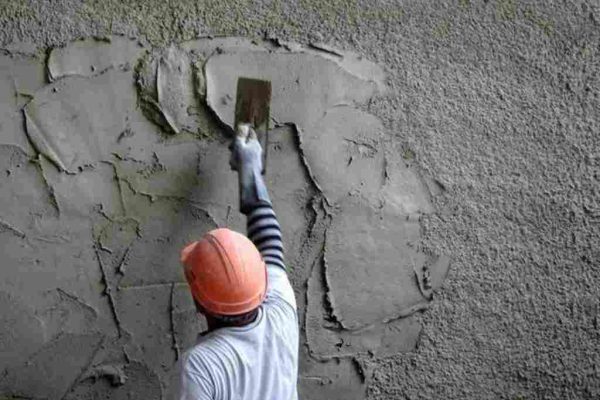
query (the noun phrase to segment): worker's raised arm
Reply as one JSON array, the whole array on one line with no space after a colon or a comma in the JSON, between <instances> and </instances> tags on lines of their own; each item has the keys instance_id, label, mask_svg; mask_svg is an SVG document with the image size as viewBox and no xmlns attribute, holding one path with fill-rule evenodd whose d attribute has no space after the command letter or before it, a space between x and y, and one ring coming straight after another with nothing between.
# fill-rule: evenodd
<instances>
[{"instance_id":1,"label":"worker's raised arm","mask_svg":"<svg viewBox=\"0 0 600 400\"><path fill-rule=\"evenodd\" d=\"M241 212L247 216L247 235L260 252L267 266L275 266L285 270L282 239L280 227L271 203L262 174L262 150L254 130L247 124L241 124L237 130L237 135L231 146L231 154L230 165L232 169L238 172L239 181L240 207Z\"/></svg>"},{"instance_id":2,"label":"worker's raised arm","mask_svg":"<svg viewBox=\"0 0 600 400\"><path fill-rule=\"evenodd\" d=\"M249 125L243 124L238 127L236 138L231 147L231 155L230 164L232 169L238 172L240 196L240 209L247 217L247 235L260 252L266 264L268 279L266 302L271 302L281 299L295 310L296 304L293 290L289 281L284 263L282 237L280 227L271 203L262 174L262 149L254 131Z\"/></svg>"}]
</instances>

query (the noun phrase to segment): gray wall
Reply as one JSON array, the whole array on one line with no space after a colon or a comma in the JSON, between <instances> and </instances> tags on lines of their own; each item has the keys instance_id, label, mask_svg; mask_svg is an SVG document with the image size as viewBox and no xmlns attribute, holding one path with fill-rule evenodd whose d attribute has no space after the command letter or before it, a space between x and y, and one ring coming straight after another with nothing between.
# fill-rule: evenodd
<instances>
[{"instance_id":1,"label":"gray wall","mask_svg":"<svg viewBox=\"0 0 600 400\"><path fill-rule=\"evenodd\" d=\"M344 182L343 190L356 189L358 196L327 200L340 190L335 183L350 172L331 175L307 126L280 127L269 182L278 188L274 199L287 231L292 280L299 300L303 336L300 389L305 398L595 398L600 397L599 346L599 138L600 5L593 1L488 1L306 2L180 2L170 7L164 2L36 2L14 1L0 9L3 77L1 96L0 253L3 257L1 278L0 392L33 398L172 397L182 350L194 342L194 330L203 328L195 317L177 262L177 248L196 233L222 224L243 229L243 221L236 211L235 178L226 168L226 139L222 136L172 135L139 97L145 87L133 84L137 61L88 79L71 77L48 82L46 51L79 38L117 34L136 38L151 57L160 57L171 42L181 43L210 33L328 44L358 53L385 68L387 92L339 94L356 108L381 136L361 135L353 124L355 148L345 150L359 153L364 172L383 170L383 183L371 192L359 184L373 182L369 175ZM376 242L368 254L383 254L376 266L393 266L390 254L411 254L417 261L398 270L379 268L372 278L362 280L352 245L365 239L350 228L357 223L373 229L363 234ZM394 288L369 285L370 280L390 283L389 276L412 285L401 292L424 296L422 302L399 296L386 303ZM70 130L64 104L78 121L94 128L95 143L81 141L78 130ZM380 313L373 317L374 305L346 293L360 284L358 293L374 293ZM195 132L219 132L217 122L206 118ZM44 131L64 134L53 146ZM357 273L347 282L343 266ZM432 276L432 288L423 281L427 269ZM368 81L377 73L370 69L360 79ZM344 118L331 120L331 132ZM448 257L451 267L443 284ZM285 122L300 124L295 115ZM333 137L332 148L344 140ZM112 134L110 147L102 140Z\"/></svg>"}]
</instances>

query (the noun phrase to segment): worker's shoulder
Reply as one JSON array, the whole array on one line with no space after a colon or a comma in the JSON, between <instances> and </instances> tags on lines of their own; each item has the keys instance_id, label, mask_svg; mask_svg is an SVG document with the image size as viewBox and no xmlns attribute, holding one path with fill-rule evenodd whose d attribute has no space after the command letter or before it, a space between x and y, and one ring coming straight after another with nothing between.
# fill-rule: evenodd
<instances>
[{"instance_id":1,"label":"worker's shoulder","mask_svg":"<svg viewBox=\"0 0 600 400\"><path fill-rule=\"evenodd\" d=\"M271 265L267 265L268 279L268 288L265 303L271 305L276 305L284 304L291 308L295 314L297 306L293 288L292 287L287 274L285 270L277 266Z\"/></svg>"},{"instance_id":2,"label":"worker's shoulder","mask_svg":"<svg viewBox=\"0 0 600 400\"><path fill-rule=\"evenodd\" d=\"M207 360L206 359L207 355L210 355L210 351L208 351L207 346L199 343L189 349L183 354L182 361L182 366L184 371L191 374L204 376L208 370L206 364Z\"/></svg>"},{"instance_id":3,"label":"worker's shoulder","mask_svg":"<svg viewBox=\"0 0 600 400\"><path fill-rule=\"evenodd\" d=\"M212 332L201 337L196 344L185 352L182 358L182 362L184 370L195 374L207 376L213 371L215 367L221 364L221 360L224 352L224 345L222 335L216 334Z\"/></svg>"}]
</instances>

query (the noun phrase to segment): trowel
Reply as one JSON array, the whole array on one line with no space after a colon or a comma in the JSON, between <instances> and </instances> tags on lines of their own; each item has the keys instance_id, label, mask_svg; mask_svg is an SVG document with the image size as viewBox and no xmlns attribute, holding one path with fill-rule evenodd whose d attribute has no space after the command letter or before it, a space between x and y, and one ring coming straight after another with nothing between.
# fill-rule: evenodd
<instances>
[{"instance_id":1,"label":"trowel","mask_svg":"<svg viewBox=\"0 0 600 400\"><path fill-rule=\"evenodd\" d=\"M268 144L269 125L270 117L271 85L271 81L243 77L239 77L237 84L237 90L235 112L235 120L234 127L236 130L239 123L247 123L251 124L257 134L260 143L263 149L263 166L262 175L266 172Z\"/></svg>"}]
</instances>

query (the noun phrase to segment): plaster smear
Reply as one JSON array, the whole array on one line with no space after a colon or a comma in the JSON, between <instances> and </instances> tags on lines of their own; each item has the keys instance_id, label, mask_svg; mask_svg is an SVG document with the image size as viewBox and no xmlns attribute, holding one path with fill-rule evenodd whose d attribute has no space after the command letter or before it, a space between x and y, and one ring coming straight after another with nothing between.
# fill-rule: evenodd
<instances>
[{"instance_id":1,"label":"plaster smear","mask_svg":"<svg viewBox=\"0 0 600 400\"><path fill-rule=\"evenodd\" d=\"M134 286L158 284L184 281L183 272L177 266L179 262L179 250L187 243L197 238L199 233L218 227L206 213L190 204L182 201L171 201L163 199L151 202L148 198L131 193L125 186L123 190L129 218L125 220L112 222L109 221L98 237L98 243L111 252L102 252L111 258L108 264L116 267L115 274L120 274L118 281L120 286ZM125 221L125 228L121 223ZM119 259L120 254L124 255Z\"/></svg>"},{"instance_id":2,"label":"plaster smear","mask_svg":"<svg viewBox=\"0 0 600 400\"><path fill-rule=\"evenodd\" d=\"M54 337L61 333L83 334L87 332L94 331L98 326L98 321L99 313L97 309L84 301L84 300L61 288L46 292L45 300L47 307L38 311L37 316L43 324L45 336L48 338Z\"/></svg>"},{"instance_id":3,"label":"plaster smear","mask_svg":"<svg viewBox=\"0 0 600 400\"><path fill-rule=\"evenodd\" d=\"M102 340L102 336L98 334L79 335L61 334L47 344L20 366L10 369L0 381L0 391L5 394L23 398L44 398L57 399L62 398L69 390L72 383L88 366L94 354L98 350Z\"/></svg>"},{"instance_id":4,"label":"plaster smear","mask_svg":"<svg viewBox=\"0 0 600 400\"><path fill-rule=\"evenodd\" d=\"M136 68L136 82L142 107L146 116L161 127L169 134L177 134L185 132L204 137L214 137L220 135L218 124L207 114L204 100L206 93L206 81L203 70L204 59L183 49L175 44L165 49L157 50L148 54L140 60Z\"/></svg>"},{"instance_id":5,"label":"plaster smear","mask_svg":"<svg viewBox=\"0 0 600 400\"><path fill-rule=\"evenodd\" d=\"M9 367L23 362L34 351L41 346L44 342L45 331L41 320L34 314L34 310L28 306L24 301L6 292L0 292L0 323L3 328L0 331L0 376L3 376L4 371Z\"/></svg>"},{"instance_id":6,"label":"plaster smear","mask_svg":"<svg viewBox=\"0 0 600 400\"><path fill-rule=\"evenodd\" d=\"M45 81L43 60L39 57L14 53L4 50L0 50L0 144L14 145L18 147L28 155L33 155L33 150L24 132L21 113L23 105L28 102L36 91L44 85Z\"/></svg>"},{"instance_id":7,"label":"plaster smear","mask_svg":"<svg viewBox=\"0 0 600 400\"><path fill-rule=\"evenodd\" d=\"M353 197L344 202L340 213L334 217L332 225L327 234L326 247L326 281L330 289L329 298L336 318L344 328L351 330L359 329L376 322L381 322L402 315L425 300L415 283L414 268L425 263L425 255L416 251L417 241L420 235L420 227L418 221L407 220L405 216L391 214L373 209L362 204Z\"/></svg>"},{"instance_id":8,"label":"plaster smear","mask_svg":"<svg viewBox=\"0 0 600 400\"><path fill-rule=\"evenodd\" d=\"M0 223L2 239L0 243L0 250L3 255L3 267L0 289L17 295L17 297L26 296L28 306L33 308L37 313L43 313L47 309L49 300L48 291L55 291L59 288L79 299L97 310L102 310L105 303L97 286L100 276L90 244L92 240L89 209L85 216L76 214L61 214L55 191L44 174L41 159L30 159L16 146L0 146L0 195ZM96 322L96 329L106 329L110 325L106 318L101 317ZM46 324L49 331L54 324Z\"/></svg>"},{"instance_id":9,"label":"plaster smear","mask_svg":"<svg viewBox=\"0 0 600 400\"><path fill-rule=\"evenodd\" d=\"M305 327L306 338L311 356L321 361L339 358L350 358L363 354L369 354L379 356L387 356L410 351L415 348L422 327L411 314L403 318L398 318L388 322L376 322L362 328L353 330L343 329L331 314L331 304L327 297L327 288L325 280L325 262L324 258L314 268L307 283L307 305Z\"/></svg>"},{"instance_id":10,"label":"plaster smear","mask_svg":"<svg viewBox=\"0 0 600 400\"><path fill-rule=\"evenodd\" d=\"M350 194L360 193L367 200L376 203L378 198L378 194L385 181L385 161L381 141L384 129L380 121L374 116L350 106L343 105L331 108L324 113L321 119L316 121L307 129L303 131L303 140L306 156L311 166L315 176L329 200L336 203Z\"/></svg>"},{"instance_id":11,"label":"plaster smear","mask_svg":"<svg viewBox=\"0 0 600 400\"><path fill-rule=\"evenodd\" d=\"M353 75L335 63L312 53L292 52L240 51L233 53L223 52L214 55L207 60L205 67L207 82L207 102L221 120L229 126L233 125L237 76L249 76L261 79L271 80L273 86L271 113L273 119L280 123L293 123L305 130L312 125L333 106L365 103L377 93L378 85L374 82L365 80Z\"/></svg>"},{"instance_id":12,"label":"plaster smear","mask_svg":"<svg viewBox=\"0 0 600 400\"><path fill-rule=\"evenodd\" d=\"M121 400L136 398L154 400L159 400L163 398L163 394L162 389L155 373L142 363L136 361L126 364L112 364L96 367L97 374L88 374L82 377L65 397L65 399L98 399L107 398L107 394L110 394L110 399Z\"/></svg>"},{"instance_id":13,"label":"plaster smear","mask_svg":"<svg viewBox=\"0 0 600 400\"><path fill-rule=\"evenodd\" d=\"M134 39L116 36L105 39L83 39L50 51L46 66L41 57L1 52L0 63L0 250L7 266L0 274L2 333L7 345L1 347L0 393L26 397L77 398L176 397L182 352L193 344L205 324L197 315L178 260L179 248L212 228L224 226L244 232L246 220L238 211L237 179L228 164L237 77L242 76L272 80L273 92L266 178L282 227L290 273L304 316L300 387L303 398L364 398L367 378L356 359L392 355L413 349L421 328L412 314L425 308L444 278L449 260L420 252L417 245L420 238L419 216L433 211L431 187L403 157L379 120L363 109L373 97L386 94L384 70L359 56L323 46L232 38L202 38L149 51ZM24 384L33 376L42 375L55 368L35 385ZM321 251L323 260L314 267L314 255ZM73 342L79 353L74 355L67 343Z\"/></svg>"},{"instance_id":14,"label":"plaster smear","mask_svg":"<svg viewBox=\"0 0 600 400\"><path fill-rule=\"evenodd\" d=\"M296 129L290 126L282 126L271 131L268 146L269 157L265 177L268 188L278 188L272 192L271 197L280 223L286 251L286 263L292 271L302 271L307 260L300 259L302 247L307 239L312 213L308 208L309 203L317 191L311 181L308 171L302 163L302 159L298 151L298 133Z\"/></svg>"},{"instance_id":15,"label":"plaster smear","mask_svg":"<svg viewBox=\"0 0 600 400\"><path fill-rule=\"evenodd\" d=\"M119 315L123 329L132 334L143 355L143 361L159 374L162 377L173 365L176 360L176 353L173 348L172 328L170 310L171 284L145 287L138 287L119 290L116 294Z\"/></svg>"},{"instance_id":16,"label":"plaster smear","mask_svg":"<svg viewBox=\"0 0 600 400\"><path fill-rule=\"evenodd\" d=\"M25 115L28 135L37 150L63 170L74 173L79 169L107 157L111 143L115 143L120 133L125 129L128 112L135 104L134 92L128 89L134 84L130 73L115 70L111 70L93 79L76 76L65 78L45 87L36 93L33 99L25 108Z\"/></svg>"},{"instance_id":17,"label":"plaster smear","mask_svg":"<svg viewBox=\"0 0 600 400\"><path fill-rule=\"evenodd\" d=\"M138 59L146 50L138 40L121 36L110 36L102 38L88 38L73 42L64 47L52 49L47 62L47 66L49 78L52 81L71 75L76 75L90 77L104 72L110 68L116 67L128 70L132 68Z\"/></svg>"},{"instance_id":18,"label":"plaster smear","mask_svg":"<svg viewBox=\"0 0 600 400\"><path fill-rule=\"evenodd\" d=\"M57 212L55 201L53 194L40 170L39 165L35 160L30 159L26 153L19 147L12 145L0 145L0 191L0 216L4 230L8 230L17 236L24 236L26 230L35 224L35 215L55 216Z\"/></svg>"}]
</instances>

